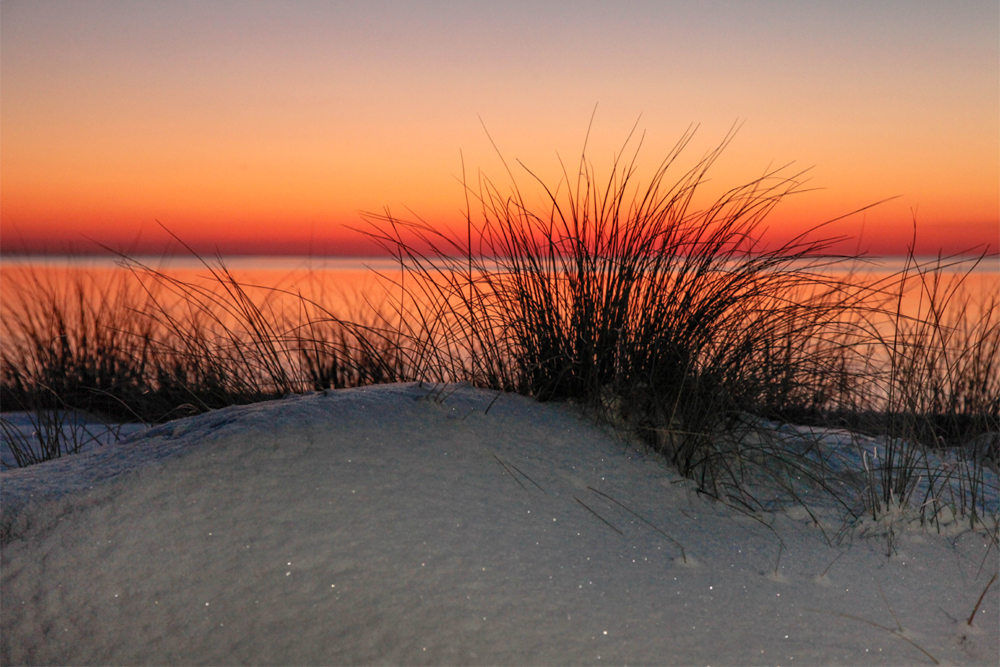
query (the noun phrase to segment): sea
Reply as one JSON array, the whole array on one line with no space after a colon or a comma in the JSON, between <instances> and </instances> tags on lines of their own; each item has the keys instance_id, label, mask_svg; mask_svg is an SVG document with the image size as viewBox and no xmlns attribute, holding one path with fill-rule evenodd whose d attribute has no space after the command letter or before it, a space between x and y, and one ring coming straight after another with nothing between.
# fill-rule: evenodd
<instances>
[{"instance_id":1,"label":"sea","mask_svg":"<svg viewBox=\"0 0 1000 667\"><path fill-rule=\"evenodd\" d=\"M128 286L174 285L174 292L185 286L206 290L219 289L221 278L238 282L254 298L272 308L295 307L303 298L340 318L359 314L369 308L382 309L397 299L409 283L399 261L390 257L235 256L222 259L187 256L137 256L126 259L104 256L72 256L0 255L0 306L9 306L42 285L55 293L78 289L82 281L91 298L104 299ZM953 309L966 303L977 304L1000 300L1000 254L979 258L947 258L923 257L909 261L896 257L843 261L809 269L828 279L856 284L881 284L887 304L913 316L927 313L929 292L936 288L939 303L946 294ZM899 278L905 275L907 279L902 301L899 297Z\"/></svg>"}]
</instances>

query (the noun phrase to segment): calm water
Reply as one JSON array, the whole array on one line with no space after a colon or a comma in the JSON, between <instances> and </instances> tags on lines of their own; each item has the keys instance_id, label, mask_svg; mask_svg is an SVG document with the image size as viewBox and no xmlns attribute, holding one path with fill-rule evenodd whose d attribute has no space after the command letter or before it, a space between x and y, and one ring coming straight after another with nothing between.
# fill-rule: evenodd
<instances>
[{"instance_id":1,"label":"calm water","mask_svg":"<svg viewBox=\"0 0 1000 667\"><path fill-rule=\"evenodd\" d=\"M398 266L393 261L379 258L365 259L343 258L237 257L225 259L225 268L259 304L267 304L272 308L294 307L299 300L290 296L298 293L340 316L348 316L372 303L385 303L385 286L398 278ZM99 257L19 257L0 259L0 301L10 304L18 292L31 292L36 282L58 292L74 289L81 279L88 293L96 297L107 294L119 295L124 286L131 289L131 301L144 299L143 285L150 287L163 302L177 301L177 287L154 277L158 274L205 290L218 292L220 287L211 270L194 258L139 257L135 259L150 271L140 267L126 268L113 258ZM212 268L218 270L218 265L212 262Z\"/></svg>"},{"instance_id":2,"label":"calm water","mask_svg":"<svg viewBox=\"0 0 1000 667\"><path fill-rule=\"evenodd\" d=\"M399 263L389 258L234 257L225 259L225 267L262 309L293 321L309 308L312 316L330 314L348 319L370 321L372 307L385 313L392 310L393 298L400 290L394 283L400 279ZM138 269L131 274L113 257L29 257L0 258L0 298L6 311L21 298L33 299L39 284L56 293L66 294L82 284L89 297L131 302L133 308L148 298L142 287L147 286L162 303L178 303L177 286L153 279L153 274ZM219 292L219 285L205 265L191 257L140 257L136 260L156 273L208 292ZM972 305L1000 294L1000 257L989 257L974 268L968 263L954 268L970 272L964 282L964 295L970 297ZM830 277L858 282L890 277L899 273L905 264L902 259L889 259L875 263L843 265L825 270ZM926 312L926 294L915 279L904 300L903 311L909 313ZM960 276L955 269L941 272L940 279L946 285ZM297 294L310 300L305 307ZM933 261L927 258L922 264L930 265Z\"/></svg>"},{"instance_id":3,"label":"calm water","mask_svg":"<svg viewBox=\"0 0 1000 667\"><path fill-rule=\"evenodd\" d=\"M242 283L289 290L309 288L348 294L367 291L379 283L378 274L396 280L399 275L399 264L391 258L242 257L228 257L224 259L225 267ZM120 260L106 257L5 256L0 258L0 296L7 295L11 287L20 282L24 271L32 271L47 280L58 282L76 273L82 272L104 277L123 271ZM948 279L972 269L965 281L968 292L976 294L1000 294L1000 257L994 256L985 259L973 268L970 261L943 273ZM188 282L212 282L211 273L201 261L190 257L140 257L136 261L151 269ZM901 272L905 262L897 257L834 266L824 272L833 277L842 278L850 276L865 278L890 276ZM921 258L921 263L930 267L934 258ZM219 267L214 260L208 260L214 269Z\"/></svg>"}]
</instances>

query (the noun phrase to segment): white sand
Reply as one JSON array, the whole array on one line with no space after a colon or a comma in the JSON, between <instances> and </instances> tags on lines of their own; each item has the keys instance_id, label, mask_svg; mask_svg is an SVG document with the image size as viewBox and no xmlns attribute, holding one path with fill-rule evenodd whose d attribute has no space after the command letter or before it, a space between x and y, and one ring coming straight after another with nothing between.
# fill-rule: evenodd
<instances>
[{"instance_id":1,"label":"white sand","mask_svg":"<svg viewBox=\"0 0 1000 667\"><path fill-rule=\"evenodd\" d=\"M969 530L942 537L904 529L888 557L885 538L853 536L832 547L803 511L775 515L771 528L705 499L653 457L633 452L565 406L543 405L515 396L495 394L461 387L439 403L430 388L409 384L339 391L220 411L159 426L128 442L1 475L3 522L0 660L4 663L73 664L547 664L933 664L925 651L944 664L997 664L1000 659L1000 585L992 586L971 628L964 623L1000 561L988 538ZM684 545L688 564L672 541L591 488L612 497Z\"/></svg>"}]
</instances>

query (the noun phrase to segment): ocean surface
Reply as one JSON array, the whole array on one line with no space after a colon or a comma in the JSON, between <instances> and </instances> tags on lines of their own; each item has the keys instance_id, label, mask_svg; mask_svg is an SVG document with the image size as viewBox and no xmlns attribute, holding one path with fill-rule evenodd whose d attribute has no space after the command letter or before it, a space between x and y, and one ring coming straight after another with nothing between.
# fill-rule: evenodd
<instances>
[{"instance_id":1,"label":"ocean surface","mask_svg":"<svg viewBox=\"0 0 1000 667\"><path fill-rule=\"evenodd\" d=\"M338 316L349 316L372 306L383 308L399 293L400 265L395 259L387 257L352 258L338 257L227 257L222 260L187 256L136 256L127 264L118 258L103 256L1 256L0 261L0 302L9 304L16 294L42 284L57 291L73 287L82 280L96 299L122 287L119 283L151 284L161 277L210 290L218 287L217 275L224 269L252 295L273 307L294 305L300 295ZM919 272L910 266L908 285L901 310L913 314L926 311L928 290L936 280L941 294L957 286L955 303L967 297L975 304L1000 295L1000 256L994 255L980 260L940 260L944 267L933 280L919 281ZM907 266L903 258L873 258L835 264L822 269L823 276L856 284L883 281L887 298L898 296L898 287L892 287ZM919 269L926 270L935 266L936 258L918 258ZM127 279L128 272L137 280Z\"/></svg>"}]
</instances>

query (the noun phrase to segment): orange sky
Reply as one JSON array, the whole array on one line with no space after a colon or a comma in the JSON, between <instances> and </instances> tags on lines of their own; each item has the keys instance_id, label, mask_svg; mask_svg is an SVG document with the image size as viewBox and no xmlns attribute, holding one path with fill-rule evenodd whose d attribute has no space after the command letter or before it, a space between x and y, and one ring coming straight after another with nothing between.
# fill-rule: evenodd
<instances>
[{"instance_id":1,"label":"orange sky","mask_svg":"<svg viewBox=\"0 0 1000 667\"><path fill-rule=\"evenodd\" d=\"M576 162L594 105L598 106L587 154L601 174L635 122L646 132L640 159L646 175L691 123L701 125L685 156L689 164L720 141L735 121L744 125L711 174L713 187L737 186L779 163L811 168L809 186L823 189L785 201L770 220L773 233L784 236L891 196L899 198L831 227L829 232L857 237L845 249L885 254L904 251L916 217L920 252L1000 245L1000 10L995 2L846 2L494 3L99 2L5 2L0 5L0 251L93 252L92 240L132 252L162 252L167 238L157 220L203 252L218 248L226 254L369 254L374 248L349 228L363 225L358 211L413 212L433 224L449 225L460 219L462 155L470 177L479 169L503 184L505 176L479 118L512 165L517 158L549 180L558 181L558 156Z\"/></svg>"}]
</instances>

